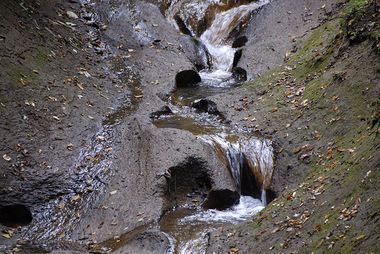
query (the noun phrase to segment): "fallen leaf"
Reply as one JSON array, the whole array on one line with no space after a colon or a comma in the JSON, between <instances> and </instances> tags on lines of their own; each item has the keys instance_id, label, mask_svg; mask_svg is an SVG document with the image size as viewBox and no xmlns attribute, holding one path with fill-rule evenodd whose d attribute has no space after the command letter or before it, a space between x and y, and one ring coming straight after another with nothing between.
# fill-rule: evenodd
<instances>
[{"instance_id":1,"label":"fallen leaf","mask_svg":"<svg viewBox=\"0 0 380 254\"><path fill-rule=\"evenodd\" d=\"M70 143L67 145L67 149L70 151L72 151L74 149L74 145L71 143Z\"/></svg>"},{"instance_id":2,"label":"fallen leaf","mask_svg":"<svg viewBox=\"0 0 380 254\"><path fill-rule=\"evenodd\" d=\"M358 241L359 241L365 238L366 236L367 235L363 234L359 236L355 239Z\"/></svg>"},{"instance_id":3,"label":"fallen leaf","mask_svg":"<svg viewBox=\"0 0 380 254\"><path fill-rule=\"evenodd\" d=\"M61 202L63 203L60 203L57 207L57 208L62 209L65 207L65 203Z\"/></svg>"},{"instance_id":4,"label":"fallen leaf","mask_svg":"<svg viewBox=\"0 0 380 254\"><path fill-rule=\"evenodd\" d=\"M231 248L230 250L230 254L237 254L239 251L239 249L237 248Z\"/></svg>"},{"instance_id":5,"label":"fallen leaf","mask_svg":"<svg viewBox=\"0 0 380 254\"><path fill-rule=\"evenodd\" d=\"M9 239L12 237L9 233L3 233L1 234L4 238Z\"/></svg>"},{"instance_id":6,"label":"fallen leaf","mask_svg":"<svg viewBox=\"0 0 380 254\"><path fill-rule=\"evenodd\" d=\"M5 154L4 153L3 158L5 161L11 161L11 157L9 155Z\"/></svg>"},{"instance_id":7,"label":"fallen leaf","mask_svg":"<svg viewBox=\"0 0 380 254\"><path fill-rule=\"evenodd\" d=\"M78 19L78 15L76 14L72 11L67 11L66 13L69 18Z\"/></svg>"},{"instance_id":8,"label":"fallen leaf","mask_svg":"<svg viewBox=\"0 0 380 254\"><path fill-rule=\"evenodd\" d=\"M82 90L84 90L84 87L79 83L77 83L77 86Z\"/></svg>"},{"instance_id":9,"label":"fallen leaf","mask_svg":"<svg viewBox=\"0 0 380 254\"><path fill-rule=\"evenodd\" d=\"M80 195L78 194L74 196L71 198L71 201L75 201L74 202L79 200L80 199Z\"/></svg>"}]
</instances>

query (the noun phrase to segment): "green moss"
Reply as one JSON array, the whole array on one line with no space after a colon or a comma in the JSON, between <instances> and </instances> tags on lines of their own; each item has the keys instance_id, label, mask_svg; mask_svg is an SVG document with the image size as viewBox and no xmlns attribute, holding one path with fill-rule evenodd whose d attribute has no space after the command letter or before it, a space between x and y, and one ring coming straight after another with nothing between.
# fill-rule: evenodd
<instances>
[{"instance_id":1,"label":"green moss","mask_svg":"<svg viewBox=\"0 0 380 254\"><path fill-rule=\"evenodd\" d=\"M243 86L248 87L256 87L254 88L261 87L268 87L268 84L272 83L277 79L281 72L281 69L279 68L277 69L271 70L256 78L255 80L246 82L243 85Z\"/></svg>"},{"instance_id":2,"label":"green moss","mask_svg":"<svg viewBox=\"0 0 380 254\"><path fill-rule=\"evenodd\" d=\"M348 79L336 79L335 74L347 69L352 70L352 59L357 59L357 54L347 61L341 57L340 50L346 50L339 45L347 45L348 40L342 30L342 24L351 9L363 8L369 1L348 1L340 17L330 20L313 31L305 40L300 42L298 52L290 58L287 64L290 68L279 68L266 73L252 82L247 82L245 86L254 90L270 89L270 98L263 96L261 103L265 103L268 107L285 105L284 86L275 86L276 82L287 73L296 78L297 85L302 84L305 88L301 101L306 99L310 101L310 107L302 111L301 120L310 127L310 132L317 130L321 137L315 145L315 160L310 160L308 176L300 180L308 186L315 187L315 180L322 175L326 176L328 180L323 183L325 192L316 200L320 204L325 201L330 206L315 208L320 214L311 216L309 221L304 224L308 233L312 232L308 246L301 250L305 253L352 253L358 246L359 242L352 240L363 234L360 230L351 224L344 237L338 239L338 234L346 230L344 226L346 222L339 219L342 210L347 207L352 208L359 197L363 200L371 185L361 182L368 170L367 159L376 152L376 142L374 137L369 134L368 123L361 119L370 119L372 112L370 105L373 101L374 96L370 96L367 91L376 91L376 85L360 82L365 77L347 72ZM284 193L273 203L268 206L258 217L266 217L262 221L258 219L248 224L253 231L271 227L271 216L275 214L279 218L286 218L293 207L300 207L299 202L309 201L310 190L301 186L295 190L297 194L296 198L291 200L286 199L292 191ZM355 46L357 51L370 52L372 45L367 41ZM334 147L332 158L327 159L327 147ZM376 210L380 210L380 197L376 202ZM321 202L322 195L330 195L325 200ZM380 38L379 34L374 33L373 38ZM341 119L336 122L328 122L332 119ZM314 231L315 225L320 225L319 229ZM332 241L336 241L333 246L328 248ZM329 218L325 224L325 214ZM353 220L363 220L359 216ZM332 235L330 239L326 240L326 236ZM277 114L271 114L272 119ZM334 210L329 208L334 205Z\"/></svg>"},{"instance_id":3,"label":"green moss","mask_svg":"<svg viewBox=\"0 0 380 254\"><path fill-rule=\"evenodd\" d=\"M38 49L34 57L36 66L40 68L44 67L48 62L49 60L49 58L48 54L45 49Z\"/></svg>"},{"instance_id":4,"label":"green moss","mask_svg":"<svg viewBox=\"0 0 380 254\"><path fill-rule=\"evenodd\" d=\"M343 10L343 14L345 15L349 15L360 10L370 3L371 2L373 2L370 0L350 0L346 5Z\"/></svg>"},{"instance_id":5,"label":"green moss","mask_svg":"<svg viewBox=\"0 0 380 254\"><path fill-rule=\"evenodd\" d=\"M24 68L17 68L19 69L14 69L9 72L9 75L13 84L16 85L27 85L31 82L32 82L38 78L37 74L35 73L31 70Z\"/></svg>"},{"instance_id":6,"label":"green moss","mask_svg":"<svg viewBox=\"0 0 380 254\"><path fill-rule=\"evenodd\" d=\"M312 52L321 47L330 46L332 41L339 32L340 30L339 20L333 20L328 22L327 22L322 25L313 31L310 36L305 40L307 41L302 42L301 48L290 60L290 62L296 62L302 60L306 60L304 59L312 57Z\"/></svg>"}]
</instances>

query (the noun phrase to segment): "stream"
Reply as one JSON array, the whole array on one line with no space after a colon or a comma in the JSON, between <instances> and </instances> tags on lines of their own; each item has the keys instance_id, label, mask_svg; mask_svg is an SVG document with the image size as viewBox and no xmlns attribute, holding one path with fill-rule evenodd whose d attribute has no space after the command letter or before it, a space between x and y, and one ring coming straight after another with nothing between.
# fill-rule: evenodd
<instances>
[{"instance_id":1,"label":"stream","mask_svg":"<svg viewBox=\"0 0 380 254\"><path fill-rule=\"evenodd\" d=\"M231 37L233 40L236 28L240 26L250 17L251 13L269 2L264 0L241 5L222 4L215 0L201 1L180 1L173 1L165 13L168 21L180 31L189 34L198 45L198 54L205 66L199 70L200 81L196 87L184 88L178 88L172 92L169 102L171 114L161 115L153 120L157 128L175 128L188 131L211 147L217 156L229 170L239 196L238 201L228 207L222 209L208 208L203 205L208 201L203 200L201 204L185 202L177 205L163 215L160 222L160 228L167 236L172 246L166 253L206 253L209 235L213 228L229 224L235 224L249 219L263 209L268 201L267 191L270 187L273 169L273 150L272 141L232 126L216 108L216 104L204 99L206 97L225 92L240 84L240 80L236 78L235 71L237 62L236 55L246 43L232 47ZM199 36L194 21L201 22L205 17L210 9L216 9L212 24ZM194 193L188 193L189 198ZM196 108L197 104L202 106Z\"/></svg>"},{"instance_id":2,"label":"stream","mask_svg":"<svg viewBox=\"0 0 380 254\"><path fill-rule=\"evenodd\" d=\"M201 158L189 157L186 161L168 169L164 175L167 187L164 199L167 204L158 212L159 221L151 221L136 227L122 235L105 241L98 244L90 241L89 248L100 253L122 250L133 239L152 228L156 229L167 238L168 246L165 253L206 253L211 233L215 228L233 224L237 224L250 219L263 209L273 198L271 187L274 159L274 153L271 140L256 133L251 133L232 124L217 108L217 104L208 99L214 95L225 93L247 81L247 71L237 66L247 39L241 32L254 11L267 4L268 0L251 1L187 0L173 0L164 12L167 21L185 35L194 50L194 70L182 70L197 77L197 81L186 87L177 83L179 72L175 78L176 87L169 96L166 109L153 113L152 122L157 128L170 128L190 132L194 138L210 150L215 159L226 177L218 185L220 189L213 189L213 179L206 161ZM89 145L83 149L67 175L63 176L68 184L55 188L53 176L24 189L33 191L36 185L46 184L49 190L63 190L55 193L35 212L34 222L30 228L24 228L20 233L38 243L43 243L39 248L49 248L48 242L58 235L59 240L70 239L61 231L65 227L74 227L103 195L109 180L114 173L111 169L114 153L112 145L113 127L120 124L125 116L136 110L143 96L143 92L140 86L140 77L130 69L119 71L124 65L124 59L117 59L108 67L117 70L119 79L130 85L132 99L106 117L101 130L94 135ZM109 195L114 195L117 191L111 191Z\"/></svg>"}]
</instances>

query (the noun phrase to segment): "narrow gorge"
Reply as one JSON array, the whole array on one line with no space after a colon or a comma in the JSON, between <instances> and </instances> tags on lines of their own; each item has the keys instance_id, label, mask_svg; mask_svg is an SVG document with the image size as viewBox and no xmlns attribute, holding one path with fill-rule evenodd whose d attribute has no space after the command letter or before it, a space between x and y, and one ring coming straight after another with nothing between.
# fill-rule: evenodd
<instances>
[{"instance_id":1,"label":"narrow gorge","mask_svg":"<svg viewBox=\"0 0 380 254\"><path fill-rule=\"evenodd\" d=\"M379 125L380 100L380 41L379 2L372 0L68 0L5 0L0 2L0 71L0 253L51 253L55 254L114 253L165 253L170 254L205 253L376 253L380 252L379 215L380 154Z\"/></svg>"}]
</instances>

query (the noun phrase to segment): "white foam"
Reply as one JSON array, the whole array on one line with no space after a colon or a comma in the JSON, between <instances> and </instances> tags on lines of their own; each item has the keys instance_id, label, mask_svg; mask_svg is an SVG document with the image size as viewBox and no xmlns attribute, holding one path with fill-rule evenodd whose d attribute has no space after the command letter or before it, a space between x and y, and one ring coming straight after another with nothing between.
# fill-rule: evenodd
<instances>
[{"instance_id":1,"label":"white foam","mask_svg":"<svg viewBox=\"0 0 380 254\"><path fill-rule=\"evenodd\" d=\"M259 199L256 199L250 196L241 196L238 204L228 209L221 211L214 209L210 209L184 218L179 222L184 223L193 221L210 222L228 222L237 223L246 220L250 218L265 208L263 204Z\"/></svg>"},{"instance_id":2,"label":"white foam","mask_svg":"<svg viewBox=\"0 0 380 254\"><path fill-rule=\"evenodd\" d=\"M187 254L194 253L201 254L205 254L206 252L208 240L207 233L203 233L200 233L197 237L186 242L179 247L180 250L179 251L180 254Z\"/></svg>"}]
</instances>

